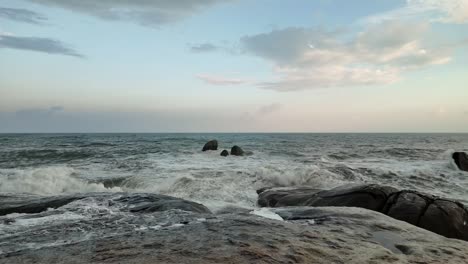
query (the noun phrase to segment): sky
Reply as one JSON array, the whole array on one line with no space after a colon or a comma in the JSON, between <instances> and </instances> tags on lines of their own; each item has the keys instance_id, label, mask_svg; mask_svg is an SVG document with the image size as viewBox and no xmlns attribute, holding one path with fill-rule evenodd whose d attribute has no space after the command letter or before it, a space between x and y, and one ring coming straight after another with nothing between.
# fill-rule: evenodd
<instances>
[{"instance_id":1,"label":"sky","mask_svg":"<svg viewBox=\"0 0 468 264\"><path fill-rule=\"evenodd\" d=\"M61 132L468 132L468 0L314 0L99 0L0 0L0 133Z\"/></svg>"}]
</instances>

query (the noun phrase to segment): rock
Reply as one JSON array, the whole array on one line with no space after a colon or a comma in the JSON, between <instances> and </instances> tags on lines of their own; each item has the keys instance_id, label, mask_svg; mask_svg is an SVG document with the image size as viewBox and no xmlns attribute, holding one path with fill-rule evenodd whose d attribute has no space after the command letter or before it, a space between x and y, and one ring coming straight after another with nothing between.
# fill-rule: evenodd
<instances>
[{"instance_id":1,"label":"rock","mask_svg":"<svg viewBox=\"0 0 468 264\"><path fill-rule=\"evenodd\" d=\"M244 151L238 146L236 145L231 148L231 153L229 154L237 156L242 156L244 155Z\"/></svg>"},{"instance_id":2,"label":"rock","mask_svg":"<svg viewBox=\"0 0 468 264\"><path fill-rule=\"evenodd\" d=\"M227 150L223 150L220 154L221 156L225 157L229 156L229 152Z\"/></svg>"},{"instance_id":3,"label":"rock","mask_svg":"<svg viewBox=\"0 0 468 264\"><path fill-rule=\"evenodd\" d=\"M212 140L208 142L207 142L204 146L202 150L202 151L213 150L217 150L218 148L218 144L217 140Z\"/></svg>"},{"instance_id":4,"label":"rock","mask_svg":"<svg viewBox=\"0 0 468 264\"><path fill-rule=\"evenodd\" d=\"M386 202L389 195L397 190L391 187L372 185L357 185L353 186L345 186L325 191L320 191L316 189L306 188L300 188L291 190L265 191L259 195L258 202L260 206L278 207L287 206L346 206L359 207L371 210L378 211L382 210Z\"/></svg>"},{"instance_id":5,"label":"rock","mask_svg":"<svg viewBox=\"0 0 468 264\"><path fill-rule=\"evenodd\" d=\"M454 152L452 156L455 162L459 169L464 171L468 171L468 157L467 153L463 152Z\"/></svg>"},{"instance_id":6,"label":"rock","mask_svg":"<svg viewBox=\"0 0 468 264\"><path fill-rule=\"evenodd\" d=\"M163 212L154 212L142 215L116 209L111 213L106 211L88 210L86 219L80 220L75 218L63 217L52 224L39 221L31 225L12 225L2 231L0 238L0 263L76 263L194 263L355 263L465 263L468 258L468 243L460 240L452 240L393 219L379 213L357 208L320 207L271 208L270 212L287 221L272 220L246 212L224 213L216 215L174 210ZM59 209L61 214L68 215L78 208L69 207ZM46 211L36 216L40 219L45 216Z\"/></svg>"},{"instance_id":7,"label":"rock","mask_svg":"<svg viewBox=\"0 0 468 264\"><path fill-rule=\"evenodd\" d=\"M197 203L169 196L156 194L146 194L142 193L138 194L114 193L93 193L89 194L67 195L46 197L38 196L26 196L22 195L16 196L9 196L9 198L3 199L0 205L0 216L15 213L25 214L40 213L52 209L58 208L79 200L92 198L98 200L105 200L115 204L125 204L127 209L132 212L144 212L165 211L173 209L202 213L210 213L209 209L202 205Z\"/></svg>"},{"instance_id":8,"label":"rock","mask_svg":"<svg viewBox=\"0 0 468 264\"><path fill-rule=\"evenodd\" d=\"M460 239L468 241L468 212L462 205L451 201L441 200L434 200L427 208L421 216L417 226L429 230L447 237Z\"/></svg>"},{"instance_id":9,"label":"rock","mask_svg":"<svg viewBox=\"0 0 468 264\"><path fill-rule=\"evenodd\" d=\"M391 187L375 185L369 185L345 186L325 191L308 188L301 188L285 190L261 190L258 199L258 205L266 207L301 206L311 206L315 207L326 206L335 206L358 207L383 213L391 217L414 225L447 237L460 239L468 241L468 211L464 205L460 203L413 191L399 191Z\"/></svg>"}]
</instances>

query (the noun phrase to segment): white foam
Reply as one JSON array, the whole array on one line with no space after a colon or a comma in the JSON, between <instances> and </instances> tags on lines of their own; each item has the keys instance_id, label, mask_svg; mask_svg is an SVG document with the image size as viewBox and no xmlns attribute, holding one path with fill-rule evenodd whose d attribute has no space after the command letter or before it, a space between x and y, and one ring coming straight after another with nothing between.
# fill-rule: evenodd
<instances>
[{"instance_id":1,"label":"white foam","mask_svg":"<svg viewBox=\"0 0 468 264\"><path fill-rule=\"evenodd\" d=\"M23 217L28 215L24 214L10 214L5 217L14 219L16 220L9 225L16 226L30 226L45 225L51 223L64 221L77 220L83 219L86 217L85 216L71 212L63 212L65 213L57 214L47 215L40 217L25 218Z\"/></svg>"},{"instance_id":2,"label":"white foam","mask_svg":"<svg viewBox=\"0 0 468 264\"><path fill-rule=\"evenodd\" d=\"M251 212L250 213L254 215L260 216L266 218L275 220L284 221L284 219L279 215L273 212L267 208L259 208L261 209L257 209Z\"/></svg>"},{"instance_id":3,"label":"white foam","mask_svg":"<svg viewBox=\"0 0 468 264\"><path fill-rule=\"evenodd\" d=\"M0 173L3 174L0 184L0 192L11 193L27 193L43 195L49 195L65 193L92 192L115 191L120 191L120 188L113 188L111 189L105 188L103 184L99 183L90 183L72 176L76 173L74 169L67 167L45 167L47 168L25 169L1 169Z\"/></svg>"}]
</instances>

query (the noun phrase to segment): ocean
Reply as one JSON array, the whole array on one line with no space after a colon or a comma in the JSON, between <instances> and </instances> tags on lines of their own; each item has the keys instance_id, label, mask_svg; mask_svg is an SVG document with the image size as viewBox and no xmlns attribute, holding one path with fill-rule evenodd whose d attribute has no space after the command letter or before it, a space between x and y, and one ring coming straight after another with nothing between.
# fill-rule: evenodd
<instances>
[{"instance_id":1,"label":"ocean","mask_svg":"<svg viewBox=\"0 0 468 264\"><path fill-rule=\"evenodd\" d=\"M142 192L164 194L199 202L214 210L229 206L256 208L257 188L268 187L309 186L324 189L355 183L375 183L419 191L457 200L468 205L468 173L458 170L450 155L455 151L468 151L468 134L222 134L128 134L0 134L0 191L2 195L27 193L47 196L68 193L109 192ZM220 152L224 149L230 150L233 145L239 146L252 155L240 157L235 156L221 157ZM215 138L219 143L218 151L201 152L204 143Z\"/></svg>"}]
</instances>

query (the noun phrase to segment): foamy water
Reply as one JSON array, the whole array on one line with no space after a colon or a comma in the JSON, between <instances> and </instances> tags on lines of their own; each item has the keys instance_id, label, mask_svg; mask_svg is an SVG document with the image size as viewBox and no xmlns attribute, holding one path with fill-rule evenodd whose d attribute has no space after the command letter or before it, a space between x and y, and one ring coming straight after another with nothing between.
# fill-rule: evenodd
<instances>
[{"instance_id":1,"label":"foamy water","mask_svg":"<svg viewBox=\"0 0 468 264\"><path fill-rule=\"evenodd\" d=\"M468 173L458 170L451 158L453 151L468 151L468 134L463 134L84 134L48 135L0 135L0 193L28 193L44 195L54 195L63 193L110 192L146 192L166 194L200 202L213 209L231 205L254 209L256 202L256 189L263 187L280 186L309 186L319 188L329 188L350 183L374 183L385 184L404 189L411 189L468 202ZM235 143L247 151L252 151L252 156L223 158L218 154L224 149L230 149ZM218 151L201 152L202 145L210 139L217 139L220 145Z\"/></svg>"}]
</instances>

